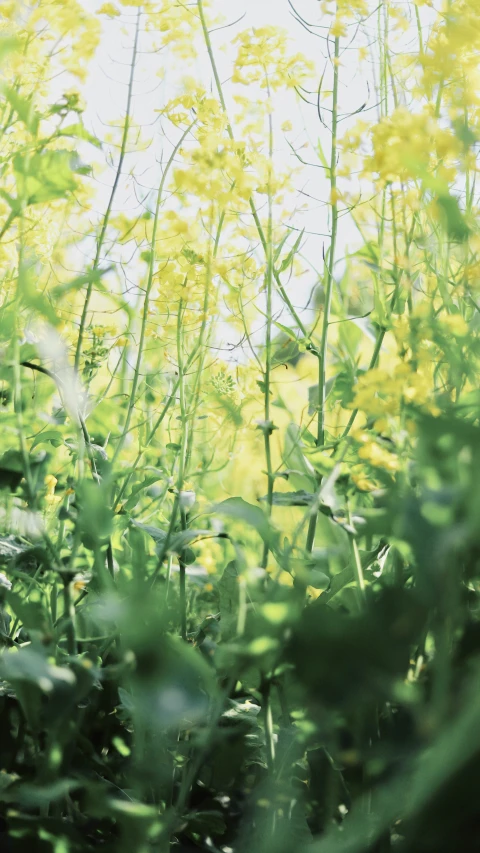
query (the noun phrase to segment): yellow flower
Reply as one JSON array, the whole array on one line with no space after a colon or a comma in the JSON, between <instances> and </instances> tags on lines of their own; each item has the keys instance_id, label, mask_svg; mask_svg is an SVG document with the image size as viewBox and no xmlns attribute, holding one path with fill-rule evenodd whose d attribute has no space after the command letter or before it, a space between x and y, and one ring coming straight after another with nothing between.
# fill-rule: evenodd
<instances>
[{"instance_id":1,"label":"yellow flower","mask_svg":"<svg viewBox=\"0 0 480 853\"><path fill-rule=\"evenodd\" d=\"M313 600L315 600L322 594L323 590L317 589L315 587L311 586L307 586L306 591L308 596Z\"/></svg>"},{"instance_id":2,"label":"yellow flower","mask_svg":"<svg viewBox=\"0 0 480 853\"><path fill-rule=\"evenodd\" d=\"M427 171L431 171L441 163L441 171L436 172L438 176L448 180L452 175L447 167L457 158L461 150L459 140L452 131L441 127L428 108L419 113L413 113L404 107L397 107L391 115L383 119L371 129L373 154L366 159L366 168L377 172L381 180L385 182L404 180L421 175Z\"/></svg>"},{"instance_id":3,"label":"yellow flower","mask_svg":"<svg viewBox=\"0 0 480 853\"><path fill-rule=\"evenodd\" d=\"M399 461L396 455L388 451L373 440L368 440L358 449L358 456L368 462L374 467L381 468L391 473L398 471L399 467Z\"/></svg>"},{"instance_id":4,"label":"yellow flower","mask_svg":"<svg viewBox=\"0 0 480 853\"><path fill-rule=\"evenodd\" d=\"M117 7L113 3L107 2L102 5L97 11L97 14L105 14L111 17L115 17L121 14Z\"/></svg>"},{"instance_id":5,"label":"yellow flower","mask_svg":"<svg viewBox=\"0 0 480 853\"><path fill-rule=\"evenodd\" d=\"M360 491L370 492L374 490L379 487L375 482L363 474L361 473L352 473L351 478L354 483Z\"/></svg>"},{"instance_id":6,"label":"yellow flower","mask_svg":"<svg viewBox=\"0 0 480 853\"><path fill-rule=\"evenodd\" d=\"M460 314L450 314L440 317L440 323L445 329L456 337L464 337L468 332L468 325Z\"/></svg>"},{"instance_id":7,"label":"yellow flower","mask_svg":"<svg viewBox=\"0 0 480 853\"><path fill-rule=\"evenodd\" d=\"M50 474L45 476L44 480L44 484L46 488L45 500L49 503L55 502L55 488L58 481L53 475Z\"/></svg>"},{"instance_id":8,"label":"yellow flower","mask_svg":"<svg viewBox=\"0 0 480 853\"><path fill-rule=\"evenodd\" d=\"M277 577L277 581L284 586L293 587L294 580L292 576L289 572L285 571L281 571Z\"/></svg>"},{"instance_id":9,"label":"yellow flower","mask_svg":"<svg viewBox=\"0 0 480 853\"><path fill-rule=\"evenodd\" d=\"M299 53L288 55L288 34L286 30L275 26L266 26L244 31L235 37L234 42L239 44L238 53L234 64L233 81L245 85L258 82L262 88L267 88L271 91L282 88L294 88L303 85L308 77L314 72L314 65Z\"/></svg>"}]
</instances>

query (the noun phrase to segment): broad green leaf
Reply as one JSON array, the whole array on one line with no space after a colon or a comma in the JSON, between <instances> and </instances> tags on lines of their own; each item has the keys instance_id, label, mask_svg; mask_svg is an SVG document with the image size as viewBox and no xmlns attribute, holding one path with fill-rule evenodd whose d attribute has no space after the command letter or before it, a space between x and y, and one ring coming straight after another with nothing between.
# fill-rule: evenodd
<instances>
[{"instance_id":1,"label":"broad green leaf","mask_svg":"<svg viewBox=\"0 0 480 853\"><path fill-rule=\"evenodd\" d=\"M37 435L33 441L31 447L31 451L36 447L42 444L47 443L51 444L55 447L60 447L63 443L63 437L62 433L58 430L44 430Z\"/></svg>"},{"instance_id":2,"label":"broad green leaf","mask_svg":"<svg viewBox=\"0 0 480 853\"><path fill-rule=\"evenodd\" d=\"M15 686L19 683L25 682L37 686L44 694L50 694L57 686L75 686L76 679L74 674L69 668L57 666L48 662L44 655L30 647L23 647L18 650L7 651L0 657L0 676Z\"/></svg>"},{"instance_id":3,"label":"broad green leaf","mask_svg":"<svg viewBox=\"0 0 480 853\"><path fill-rule=\"evenodd\" d=\"M277 321L274 321L274 325L287 336L291 340L298 343L298 337L295 330L288 327Z\"/></svg>"},{"instance_id":4,"label":"broad green leaf","mask_svg":"<svg viewBox=\"0 0 480 853\"><path fill-rule=\"evenodd\" d=\"M7 536L0 536L0 562L8 561L20 555L30 548L30 544L21 542L11 535Z\"/></svg>"},{"instance_id":5,"label":"broad green leaf","mask_svg":"<svg viewBox=\"0 0 480 853\"><path fill-rule=\"evenodd\" d=\"M8 603L14 613L20 620L23 626L28 630L45 631L49 626L49 621L44 607L41 601L38 597L34 601L31 593L28 599L24 599L17 593L10 591L8 594Z\"/></svg>"},{"instance_id":6,"label":"broad green leaf","mask_svg":"<svg viewBox=\"0 0 480 853\"><path fill-rule=\"evenodd\" d=\"M59 135L62 136L75 138L89 142L97 148L102 149L102 142L96 137L88 132L82 123L79 122L74 124L63 127L59 130Z\"/></svg>"},{"instance_id":7,"label":"broad green leaf","mask_svg":"<svg viewBox=\"0 0 480 853\"><path fill-rule=\"evenodd\" d=\"M76 502L78 506L77 524L82 537L82 541L86 548L93 550L106 541L112 532L113 514L110 504L109 495L110 490L107 482L97 483L85 480L78 485L76 493Z\"/></svg>"},{"instance_id":8,"label":"broad green leaf","mask_svg":"<svg viewBox=\"0 0 480 853\"><path fill-rule=\"evenodd\" d=\"M272 526L268 518L261 508L253 505L245 501L239 497L231 497L213 507L213 512L243 522L257 531L264 541L271 544L278 536L277 532Z\"/></svg>"},{"instance_id":9,"label":"broad green leaf","mask_svg":"<svg viewBox=\"0 0 480 853\"><path fill-rule=\"evenodd\" d=\"M236 561L232 561L227 564L217 585L220 602L220 624L223 640L231 639L236 634L237 618L240 596L239 579L239 573Z\"/></svg>"},{"instance_id":10,"label":"broad green leaf","mask_svg":"<svg viewBox=\"0 0 480 853\"><path fill-rule=\"evenodd\" d=\"M33 97L27 98L21 95L18 91L11 87L0 83L0 94L3 94L13 109L29 131L34 135L37 133L39 124L41 117L35 110L33 104Z\"/></svg>"},{"instance_id":11,"label":"broad green leaf","mask_svg":"<svg viewBox=\"0 0 480 853\"><path fill-rule=\"evenodd\" d=\"M296 425L292 423L287 428L285 433L284 446L282 457L285 465L289 472L289 480L296 490L303 490L307 492L313 492L316 487L316 481L313 466L306 458L303 452L304 446L301 429Z\"/></svg>"},{"instance_id":12,"label":"broad green leaf","mask_svg":"<svg viewBox=\"0 0 480 853\"><path fill-rule=\"evenodd\" d=\"M302 238L303 238L304 230L303 228L291 249L283 260L278 268L278 273L281 273L287 269L291 264L295 256L299 249Z\"/></svg>"},{"instance_id":13,"label":"broad green leaf","mask_svg":"<svg viewBox=\"0 0 480 853\"><path fill-rule=\"evenodd\" d=\"M166 538L166 531L163 530L152 525L147 525L132 519L131 522L133 525L143 531L150 536L151 536L154 541L158 543L163 543Z\"/></svg>"},{"instance_id":14,"label":"broad green leaf","mask_svg":"<svg viewBox=\"0 0 480 853\"><path fill-rule=\"evenodd\" d=\"M67 294L76 292L88 284L92 283L103 292L107 292L106 286L101 283L102 277L113 269L113 266L103 268L89 271L81 275L70 281L52 288L51 293L54 298L60 298Z\"/></svg>"},{"instance_id":15,"label":"broad green leaf","mask_svg":"<svg viewBox=\"0 0 480 853\"><path fill-rule=\"evenodd\" d=\"M303 490L292 492L273 492L272 497L272 504L278 506L310 506L313 502L315 498L314 494L306 492ZM268 496L264 496L259 500L264 501L268 501Z\"/></svg>"},{"instance_id":16,"label":"broad green leaf","mask_svg":"<svg viewBox=\"0 0 480 853\"><path fill-rule=\"evenodd\" d=\"M81 167L77 156L74 152L62 150L56 151L46 151L29 155L17 153L12 161L16 181L18 197L24 199L27 205L42 203L56 199L67 198L68 194L76 189L77 185L75 173L80 173Z\"/></svg>"},{"instance_id":17,"label":"broad green leaf","mask_svg":"<svg viewBox=\"0 0 480 853\"><path fill-rule=\"evenodd\" d=\"M8 56L8 55L20 49L21 43L19 39L13 36L5 35L5 34L0 37L0 65Z\"/></svg>"}]
</instances>

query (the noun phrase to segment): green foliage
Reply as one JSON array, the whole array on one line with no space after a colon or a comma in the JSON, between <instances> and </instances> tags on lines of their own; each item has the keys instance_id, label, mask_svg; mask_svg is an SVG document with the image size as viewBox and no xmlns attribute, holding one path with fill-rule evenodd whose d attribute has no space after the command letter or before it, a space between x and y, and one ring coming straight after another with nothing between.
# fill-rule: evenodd
<instances>
[{"instance_id":1,"label":"green foliage","mask_svg":"<svg viewBox=\"0 0 480 853\"><path fill-rule=\"evenodd\" d=\"M77 184L74 173L83 173L84 169L75 154L69 151L46 151L29 155L16 154L14 160L13 165L17 189L17 199L27 205L38 204L56 199L65 198L67 193L76 190Z\"/></svg>"}]
</instances>

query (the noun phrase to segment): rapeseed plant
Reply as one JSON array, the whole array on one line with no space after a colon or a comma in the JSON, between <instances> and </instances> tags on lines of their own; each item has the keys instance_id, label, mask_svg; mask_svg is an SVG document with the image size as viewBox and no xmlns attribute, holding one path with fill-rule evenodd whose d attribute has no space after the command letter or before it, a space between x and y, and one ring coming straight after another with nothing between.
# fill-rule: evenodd
<instances>
[{"instance_id":1,"label":"rapeseed plant","mask_svg":"<svg viewBox=\"0 0 480 853\"><path fill-rule=\"evenodd\" d=\"M0 392L3 438L0 448L0 707L5 741L0 749L0 831L6 849L66 853L88 850L289 853L307 845L314 852L403 850L421 853L477 850L475 780L478 761L478 671L479 258L477 171L479 128L479 6L475 1L311 0L285 4L292 30L254 14L231 23L219 2L24 0L0 8ZM93 122L87 78L108 32L128 41L129 61L120 115ZM148 121L141 106L143 62L161 82L149 94ZM365 100L352 105L355 76L364 84Z\"/></svg>"}]
</instances>

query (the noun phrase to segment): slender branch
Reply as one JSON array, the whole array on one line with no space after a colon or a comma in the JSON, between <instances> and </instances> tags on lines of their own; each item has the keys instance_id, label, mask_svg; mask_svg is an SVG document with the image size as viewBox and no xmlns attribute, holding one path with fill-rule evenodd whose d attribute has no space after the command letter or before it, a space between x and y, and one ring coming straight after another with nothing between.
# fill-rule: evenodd
<instances>
[{"instance_id":1,"label":"slender branch","mask_svg":"<svg viewBox=\"0 0 480 853\"><path fill-rule=\"evenodd\" d=\"M162 201L165 182L171 166L180 147L196 122L194 120L182 135L172 151L164 170L158 187L151 239L149 267L143 308L139 343L131 390L127 409L127 413L123 428L113 456L112 464L116 461L121 451L130 426L131 419L136 402L136 396L140 375L149 309L149 300L153 282L154 269L156 258L156 242L160 209Z\"/></svg>"},{"instance_id":2,"label":"slender branch","mask_svg":"<svg viewBox=\"0 0 480 853\"><path fill-rule=\"evenodd\" d=\"M123 163L125 157L131 118L131 107L133 94L134 78L138 48L141 14L140 6L137 13L135 33L127 96L126 113L118 164L108 203L97 242L96 251L92 269L94 272L98 269L103 245L112 210L113 204L122 172ZM79 328L74 361L75 369L78 373L80 362L89 306L93 291L94 283L93 278L87 286Z\"/></svg>"},{"instance_id":3,"label":"slender branch","mask_svg":"<svg viewBox=\"0 0 480 853\"><path fill-rule=\"evenodd\" d=\"M338 102L340 38L336 35L334 43L332 111L330 171L330 194L332 225L325 290L325 296L321 340L318 355L318 401L317 438L316 442L318 447L322 447L325 442L326 381L326 367L328 351L328 336L332 295L333 288L336 244L338 223L338 215L336 179L337 145ZM310 517L306 545L307 552L311 552L313 548L318 515L318 511L313 511ZM316 480L321 483L321 476Z\"/></svg>"}]
</instances>

